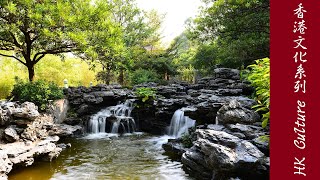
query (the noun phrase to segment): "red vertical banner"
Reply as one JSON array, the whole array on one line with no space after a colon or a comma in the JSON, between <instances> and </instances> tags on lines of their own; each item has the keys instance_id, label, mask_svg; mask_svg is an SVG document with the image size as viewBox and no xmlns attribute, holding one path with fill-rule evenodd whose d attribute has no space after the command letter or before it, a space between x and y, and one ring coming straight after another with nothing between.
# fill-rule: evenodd
<instances>
[{"instance_id":1,"label":"red vertical banner","mask_svg":"<svg viewBox=\"0 0 320 180\"><path fill-rule=\"evenodd\" d=\"M277 0L271 0L270 5L270 38L271 79L270 122L271 128L270 135L270 179L275 180L287 178L293 179L306 179L315 180L320 179L320 78L320 45L318 45L320 38L320 2L315 0L285 0L281 1Z\"/></svg>"}]
</instances>

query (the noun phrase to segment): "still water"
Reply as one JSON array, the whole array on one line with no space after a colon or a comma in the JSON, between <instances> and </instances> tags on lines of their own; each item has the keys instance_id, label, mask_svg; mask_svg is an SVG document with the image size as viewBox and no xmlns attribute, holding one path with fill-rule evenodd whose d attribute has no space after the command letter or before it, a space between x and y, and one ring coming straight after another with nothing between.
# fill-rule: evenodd
<instances>
[{"instance_id":1,"label":"still water","mask_svg":"<svg viewBox=\"0 0 320 180\"><path fill-rule=\"evenodd\" d=\"M163 143L167 142L168 136L157 137L139 133L129 134L121 136L115 134L99 133L80 138L68 139L66 143L70 142L72 147L63 151L57 159L51 162L43 162L35 164L29 167L13 171L9 175L9 180L86 180L144 180L191 180L192 178L182 170L182 163L171 160L168 156L164 155L164 151L161 146Z\"/></svg>"}]
</instances>

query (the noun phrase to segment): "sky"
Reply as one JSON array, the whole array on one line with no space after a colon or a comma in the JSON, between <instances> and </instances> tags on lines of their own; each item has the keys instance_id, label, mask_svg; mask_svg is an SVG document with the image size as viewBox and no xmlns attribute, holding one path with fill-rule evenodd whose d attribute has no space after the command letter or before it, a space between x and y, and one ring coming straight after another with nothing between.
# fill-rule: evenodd
<instances>
[{"instance_id":1,"label":"sky","mask_svg":"<svg viewBox=\"0 0 320 180\"><path fill-rule=\"evenodd\" d=\"M182 33L185 27L184 24L186 20L190 17L195 17L201 4L201 0L136 0L138 7L145 10L150 10L154 9L156 10L161 14L166 14L165 18L163 23L161 32L163 37L162 41L163 45L168 46L173 39L177 36Z\"/></svg>"}]
</instances>

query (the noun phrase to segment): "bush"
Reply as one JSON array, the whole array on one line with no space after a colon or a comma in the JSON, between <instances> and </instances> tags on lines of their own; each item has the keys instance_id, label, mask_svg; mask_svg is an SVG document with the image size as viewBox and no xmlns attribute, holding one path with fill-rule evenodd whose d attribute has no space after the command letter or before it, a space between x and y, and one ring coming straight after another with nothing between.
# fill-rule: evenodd
<instances>
[{"instance_id":1,"label":"bush","mask_svg":"<svg viewBox=\"0 0 320 180\"><path fill-rule=\"evenodd\" d=\"M158 75L155 71L151 70L141 69L137 69L139 70L134 71L131 76L131 84L136 85L134 84L139 84L149 82L159 82L159 78L160 79Z\"/></svg>"},{"instance_id":2,"label":"bush","mask_svg":"<svg viewBox=\"0 0 320 180\"><path fill-rule=\"evenodd\" d=\"M63 98L63 93L62 89L52 82L48 82L43 80L39 80L34 82L24 82L20 79L16 79L16 83L11 93L11 98L18 101L23 102L27 101L35 103L40 109L40 110L44 110L46 109L48 104L49 104L49 100L54 100Z\"/></svg>"},{"instance_id":3,"label":"bush","mask_svg":"<svg viewBox=\"0 0 320 180\"><path fill-rule=\"evenodd\" d=\"M269 121L270 115L269 109L270 103L270 59L268 58L263 58L265 59L256 60L256 64L255 64L248 66L248 70L249 70L247 77L247 78L252 84L255 88L256 89L255 94L255 98L259 104L252 107L257 110L256 111L264 113L263 114L262 122L262 126L264 129L267 125Z\"/></svg>"},{"instance_id":4,"label":"bush","mask_svg":"<svg viewBox=\"0 0 320 180\"><path fill-rule=\"evenodd\" d=\"M137 88L135 92L135 93L142 102L145 102L149 100L153 100L155 98L156 92L154 89L145 87L140 87L142 88Z\"/></svg>"},{"instance_id":5,"label":"bush","mask_svg":"<svg viewBox=\"0 0 320 180\"><path fill-rule=\"evenodd\" d=\"M187 134L183 134L181 138L182 140L182 145L186 148L191 148L193 145L191 135L190 135L186 133Z\"/></svg>"}]
</instances>

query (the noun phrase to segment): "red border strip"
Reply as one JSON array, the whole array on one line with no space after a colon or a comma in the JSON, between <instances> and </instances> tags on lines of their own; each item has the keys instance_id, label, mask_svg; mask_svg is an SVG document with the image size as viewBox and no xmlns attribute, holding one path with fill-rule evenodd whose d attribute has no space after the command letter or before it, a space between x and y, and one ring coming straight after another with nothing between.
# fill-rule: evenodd
<instances>
[{"instance_id":1,"label":"red border strip","mask_svg":"<svg viewBox=\"0 0 320 180\"><path fill-rule=\"evenodd\" d=\"M270 164L270 179L275 180L290 178L290 180L301 179L305 179L316 180L320 179L320 123L319 119L320 115L320 52L320 2L315 0L311 1L301 0L271 0L270 5L271 17L270 15L271 37L270 41L271 76L271 112L270 125L271 123L270 155L271 159ZM304 36L305 40L303 44L308 48L306 57L307 61L303 66L306 72L306 93L295 93L294 90L295 75L297 71L297 63L295 63L293 57L297 50L293 47L297 45L292 41L297 39L297 35L293 31L296 18L294 11L301 2L307 12L303 15L307 29ZM299 125L295 124L297 120L298 100L305 101L305 127L299 126L301 131L304 128L305 132L300 134L305 136L306 149L300 149L295 146L294 141L300 136L293 129ZM302 162L305 166L299 164L293 164L299 160L302 161L303 157L306 159ZM294 174L294 172L298 172L300 167L302 174ZM303 173L307 174L304 177Z\"/></svg>"}]
</instances>

